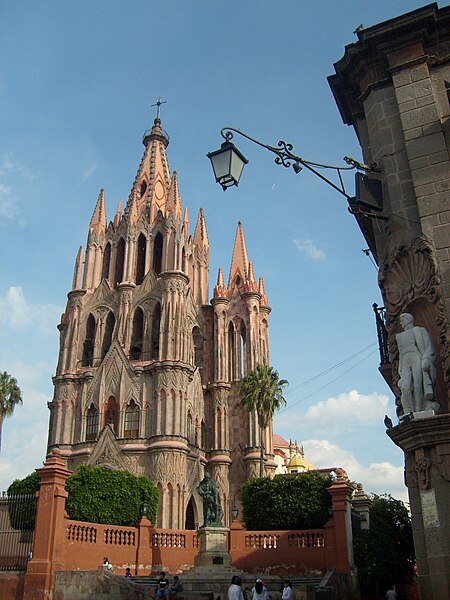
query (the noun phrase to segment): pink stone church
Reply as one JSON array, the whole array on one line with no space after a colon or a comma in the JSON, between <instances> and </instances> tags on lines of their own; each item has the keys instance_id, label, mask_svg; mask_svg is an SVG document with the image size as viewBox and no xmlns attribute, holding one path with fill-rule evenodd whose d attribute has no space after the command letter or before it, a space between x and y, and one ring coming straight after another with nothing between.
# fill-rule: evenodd
<instances>
[{"instance_id":1,"label":"pink stone church","mask_svg":"<svg viewBox=\"0 0 450 600\"><path fill-rule=\"evenodd\" d=\"M268 323L270 310L262 278L256 281L252 264L248 259L242 224L238 224L227 285L220 268L212 300L208 299L209 244L204 213L200 208L193 236L190 232L187 208L183 212L176 172L170 172L166 151L169 141L158 116L151 130L143 134L144 152L123 213L120 201L113 221L107 222L104 193L101 189L89 226L85 252L81 246L76 259L72 287L60 325L60 349L50 413L48 450L60 448L70 469L86 463L148 476L160 490L157 527L193 529L202 522L202 504L196 489L206 469L217 483L227 526L232 506L239 504L239 486L259 470L259 431L256 415L249 415L239 407L240 378L258 363L269 363ZM271 424L264 433L266 474L272 474L275 469Z\"/></svg>"}]
</instances>

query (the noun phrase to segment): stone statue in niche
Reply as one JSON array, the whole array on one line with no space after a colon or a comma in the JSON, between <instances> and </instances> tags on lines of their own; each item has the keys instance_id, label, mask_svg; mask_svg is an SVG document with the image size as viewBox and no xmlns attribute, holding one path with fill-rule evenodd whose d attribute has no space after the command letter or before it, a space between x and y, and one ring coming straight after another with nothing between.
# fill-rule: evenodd
<instances>
[{"instance_id":1,"label":"stone statue in niche","mask_svg":"<svg viewBox=\"0 0 450 600\"><path fill-rule=\"evenodd\" d=\"M203 514L204 520L203 527L222 527L223 512L221 507L216 485L208 472L206 472L203 479L198 485L197 490L203 501Z\"/></svg>"},{"instance_id":2,"label":"stone statue in niche","mask_svg":"<svg viewBox=\"0 0 450 600\"><path fill-rule=\"evenodd\" d=\"M408 313L402 313L399 320L403 331L395 335L399 352L399 372L400 378L398 384L401 391L401 401L403 409L405 415L414 412L418 412L431 409L438 412L440 407L438 403L434 401L434 384L436 375L434 347L428 332L424 327L414 326L414 320L412 315Z\"/></svg>"}]
</instances>

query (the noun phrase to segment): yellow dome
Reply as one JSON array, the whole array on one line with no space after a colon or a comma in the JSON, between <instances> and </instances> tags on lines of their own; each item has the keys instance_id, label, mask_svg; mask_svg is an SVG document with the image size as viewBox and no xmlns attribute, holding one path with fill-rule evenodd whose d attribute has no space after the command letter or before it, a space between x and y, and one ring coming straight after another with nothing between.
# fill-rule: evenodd
<instances>
[{"instance_id":1,"label":"yellow dome","mask_svg":"<svg viewBox=\"0 0 450 600\"><path fill-rule=\"evenodd\" d=\"M314 470L315 466L309 461L303 457L300 456L296 454L292 457L287 466L288 470L295 469L310 470Z\"/></svg>"}]
</instances>

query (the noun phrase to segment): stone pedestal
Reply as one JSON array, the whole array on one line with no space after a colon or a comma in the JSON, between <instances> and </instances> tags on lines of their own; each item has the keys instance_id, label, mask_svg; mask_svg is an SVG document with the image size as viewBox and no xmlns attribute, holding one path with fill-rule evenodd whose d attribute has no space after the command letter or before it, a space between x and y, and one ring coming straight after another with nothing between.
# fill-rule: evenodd
<instances>
[{"instance_id":1,"label":"stone pedestal","mask_svg":"<svg viewBox=\"0 0 450 600\"><path fill-rule=\"evenodd\" d=\"M409 495L421 598L428 600L448 600L450 591L450 437L450 414L437 415L426 418L424 413L419 413L420 418L415 417L387 430L388 437L405 452L405 477Z\"/></svg>"},{"instance_id":2,"label":"stone pedestal","mask_svg":"<svg viewBox=\"0 0 450 600\"><path fill-rule=\"evenodd\" d=\"M199 552L194 561L194 566L215 565L231 565L231 557L228 551L228 541L229 529L225 527L201 527L198 532L199 536Z\"/></svg>"}]
</instances>

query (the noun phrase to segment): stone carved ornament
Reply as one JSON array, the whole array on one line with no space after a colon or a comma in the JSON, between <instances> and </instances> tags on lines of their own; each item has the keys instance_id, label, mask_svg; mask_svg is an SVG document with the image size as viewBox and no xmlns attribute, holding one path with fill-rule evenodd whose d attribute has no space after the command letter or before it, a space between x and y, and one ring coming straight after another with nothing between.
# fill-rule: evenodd
<instances>
[{"instance_id":1,"label":"stone carved ornament","mask_svg":"<svg viewBox=\"0 0 450 600\"><path fill-rule=\"evenodd\" d=\"M430 485L429 473L431 465L430 459L428 458L424 449L420 448L415 451L415 456L414 465L418 481L419 489L424 490L428 489Z\"/></svg>"},{"instance_id":2,"label":"stone carved ornament","mask_svg":"<svg viewBox=\"0 0 450 600\"><path fill-rule=\"evenodd\" d=\"M151 477L154 482L167 483L174 485L186 486L186 458L184 454L179 453L158 451L158 453L152 454L150 461L150 469Z\"/></svg>"},{"instance_id":3,"label":"stone carved ornament","mask_svg":"<svg viewBox=\"0 0 450 600\"><path fill-rule=\"evenodd\" d=\"M398 375L399 355L395 336L397 332L399 317L413 301L421 299L434 306L435 320L435 327L438 334L440 354L444 372L444 378L448 383L450 376L450 352L448 338L448 330L440 278L432 244L426 237L419 237L414 239L410 245L402 245L393 252L381 268L379 274L379 284L386 308L386 323L394 382L397 397L400 398L400 391L398 387Z\"/></svg>"}]
</instances>

